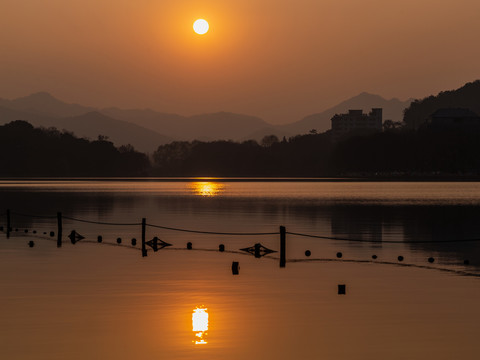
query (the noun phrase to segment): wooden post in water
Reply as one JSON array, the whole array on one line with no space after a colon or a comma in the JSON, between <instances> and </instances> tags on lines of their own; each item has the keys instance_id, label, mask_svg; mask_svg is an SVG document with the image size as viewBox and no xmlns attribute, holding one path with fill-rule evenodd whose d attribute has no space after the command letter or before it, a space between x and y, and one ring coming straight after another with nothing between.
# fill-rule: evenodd
<instances>
[{"instance_id":1,"label":"wooden post in water","mask_svg":"<svg viewBox=\"0 0 480 360\"><path fill-rule=\"evenodd\" d=\"M147 256L146 245L145 241L146 235L146 218L142 218L142 232L141 236L142 248L142 257L143 257Z\"/></svg>"},{"instance_id":2,"label":"wooden post in water","mask_svg":"<svg viewBox=\"0 0 480 360\"><path fill-rule=\"evenodd\" d=\"M10 214L10 210L8 208L6 212L7 220L7 231L6 235L7 233L7 238L11 237L10 236L11 222Z\"/></svg>"},{"instance_id":3,"label":"wooden post in water","mask_svg":"<svg viewBox=\"0 0 480 360\"><path fill-rule=\"evenodd\" d=\"M61 212L57 212L57 227L58 225L57 232L57 248L60 248L62 245L62 232L63 228L62 223L62 214Z\"/></svg>"},{"instance_id":4,"label":"wooden post in water","mask_svg":"<svg viewBox=\"0 0 480 360\"><path fill-rule=\"evenodd\" d=\"M283 268L286 266L286 229L284 226L280 226L280 267Z\"/></svg>"},{"instance_id":5,"label":"wooden post in water","mask_svg":"<svg viewBox=\"0 0 480 360\"><path fill-rule=\"evenodd\" d=\"M260 258L261 256L260 252L261 246L261 244L260 243L256 243L254 246L254 254L255 258Z\"/></svg>"}]
</instances>

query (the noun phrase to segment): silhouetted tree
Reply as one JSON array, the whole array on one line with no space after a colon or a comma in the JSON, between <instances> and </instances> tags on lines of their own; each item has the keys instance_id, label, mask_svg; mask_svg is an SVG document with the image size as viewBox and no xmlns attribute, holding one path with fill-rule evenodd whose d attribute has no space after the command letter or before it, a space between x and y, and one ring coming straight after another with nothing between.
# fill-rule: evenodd
<instances>
[{"instance_id":1,"label":"silhouetted tree","mask_svg":"<svg viewBox=\"0 0 480 360\"><path fill-rule=\"evenodd\" d=\"M279 142L279 140L277 136L272 134L273 135L268 135L264 136L261 142L262 146L266 147L270 147L274 144Z\"/></svg>"},{"instance_id":2,"label":"silhouetted tree","mask_svg":"<svg viewBox=\"0 0 480 360\"><path fill-rule=\"evenodd\" d=\"M404 125L404 123L402 122L389 120L385 120L383 123L383 127L384 131L394 131L403 129Z\"/></svg>"}]
</instances>

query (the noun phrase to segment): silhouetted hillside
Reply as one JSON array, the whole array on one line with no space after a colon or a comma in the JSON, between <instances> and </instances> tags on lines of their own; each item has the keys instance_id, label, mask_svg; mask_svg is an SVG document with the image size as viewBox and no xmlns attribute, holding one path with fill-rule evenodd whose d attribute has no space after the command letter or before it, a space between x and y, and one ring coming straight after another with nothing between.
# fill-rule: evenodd
<instances>
[{"instance_id":1,"label":"silhouetted hillside","mask_svg":"<svg viewBox=\"0 0 480 360\"><path fill-rule=\"evenodd\" d=\"M318 133L323 132L331 128L331 118L336 114L345 113L352 109L360 109L368 112L373 108L383 108L383 120L401 121L403 117L403 110L410 105L411 100L401 101L395 98L390 100L386 100L380 96L371 94L364 92L320 113L310 115L297 122L280 127L286 131L293 134L305 134L314 128Z\"/></svg>"},{"instance_id":2,"label":"silhouetted hillside","mask_svg":"<svg viewBox=\"0 0 480 360\"><path fill-rule=\"evenodd\" d=\"M421 100L414 100L411 104L405 111L404 116L404 121L407 127L411 129L418 129L436 110L447 108L459 108L468 109L480 115L480 80L465 84L462 88L455 90L441 92L435 96L430 96Z\"/></svg>"},{"instance_id":3,"label":"silhouetted hillside","mask_svg":"<svg viewBox=\"0 0 480 360\"><path fill-rule=\"evenodd\" d=\"M17 120L27 120L31 123L38 126L45 124L51 120L50 118L36 114L29 113L25 111L8 108L0 105L0 125L1 125Z\"/></svg>"},{"instance_id":4,"label":"silhouetted hillside","mask_svg":"<svg viewBox=\"0 0 480 360\"><path fill-rule=\"evenodd\" d=\"M94 139L101 135L105 136L117 146L127 144L131 144L137 149L144 152L151 152L160 145L172 141L172 139L140 126L124 121L114 119L95 111L78 116L67 118L51 120L50 125L61 129L66 129L73 132L78 136Z\"/></svg>"},{"instance_id":5,"label":"silhouetted hillside","mask_svg":"<svg viewBox=\"0 0 480 360\"><path fill-rule=\"evenodd\" d=\"M93 108L75 104L69 104L57 99L47 92L39 92L28 96L12 100L0 99L0 106L32 114L39 115L44 117L55 118L68 117L81 115L96 110Z\"/></svg>"},{"instance_id":6,"label":"silhouetted hillside","mask_svg":"<svg viewBox=\"0 0 480 360\"><path fill-rule=\"evenodd\" d=\"M130 146L124 146L117 149L111 142L103 140L90 141L77 138L68 132L61 132L55 129L39 129L24 121L16 121L0 126L0 177L22 177L27 176L44 177L101 176L146 176L150 168L148 158L144 154L137 152Z\"/></svg>"},{"instance_id":7,"label":"silhouetted hillside","mask_svg":"<svg viewBox=\"0 0 480 360\"><path fill-rule=\"evenodd\" d=\"M72 117L64 118L50 117L29 112L2 107L0 105L0 125L16 120L23 120L29 122L35 126L42 127L52 127L73 132L76 136L96 139L100 135L106 136L117 146L131 144L140 151L147 152L153 152L160 145L172 141L172 139L140 126L123 121L114 119L95 111Z\"/></svg>"}]
</instances>

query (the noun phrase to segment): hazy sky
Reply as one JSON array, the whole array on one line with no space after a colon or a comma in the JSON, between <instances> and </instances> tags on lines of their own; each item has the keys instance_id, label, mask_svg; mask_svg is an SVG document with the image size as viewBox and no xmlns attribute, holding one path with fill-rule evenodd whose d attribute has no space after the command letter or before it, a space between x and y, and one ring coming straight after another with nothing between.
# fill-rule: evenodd
<instances>
[{"instance_id":1,"label":"hazy sky","mask_svg":"<svg viewBox=\"0 0 480 360\"><path fill-rule=\"evenodd\" d=\"M47 91L65 101L100 107L149 107L160 111L180 113L185 115L223 110L260 116L271 123L282 123L295 121L310 113L318 112L360 92L365 91L391 98L423 97L444 90L453 89L480 77L480 47L477 42L480 31L480 0L219 0L215 1L157 0L0 0L0 97L13 98L39 91ZM196 18L203 18L210 22L210 31L202 36L193 33L192 24Z\"/></svg>"}]
</instances>

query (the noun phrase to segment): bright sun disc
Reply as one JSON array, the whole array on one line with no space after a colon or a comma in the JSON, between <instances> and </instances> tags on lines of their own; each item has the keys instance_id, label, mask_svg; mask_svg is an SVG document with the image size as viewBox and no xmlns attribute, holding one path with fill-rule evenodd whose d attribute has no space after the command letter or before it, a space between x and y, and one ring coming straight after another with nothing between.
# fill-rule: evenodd
<instances>
[{"instance_id":1,"label":"bright sun disc","mask_svg":"<svg viewBox=\"0 0 480 360\"><path fill-rule=\"evenodd\" d=\"M206 339L207 333L209 326L208 318L209 316L207 308L201 308L197 307L197 308L193 310L192 317L192 329L194 333L194 338L193 342L197 345L203 345L208 344Z\"/></svg>"},{"instance_id":2,"label":"bright sun disc","mask_svg":"<svg viewBox=\"0 0 480 360\"><path fill-rule=\"evenodd\" d=\"M195 21L193 25L193 28L196 33L201 35L207 33L207 32L209 29L209 25L207 21L203 19L199 19Z\"/></svg>"}]
</instances>

